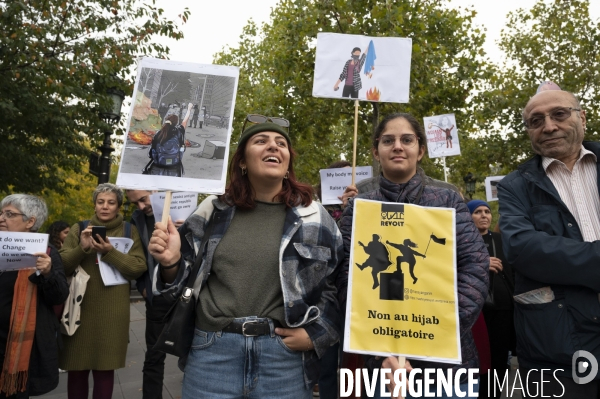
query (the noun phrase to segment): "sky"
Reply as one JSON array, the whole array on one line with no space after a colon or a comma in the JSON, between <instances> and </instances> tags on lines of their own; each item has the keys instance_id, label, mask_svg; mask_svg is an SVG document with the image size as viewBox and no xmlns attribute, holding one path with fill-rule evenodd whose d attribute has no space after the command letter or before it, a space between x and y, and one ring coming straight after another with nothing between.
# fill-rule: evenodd
<instances>
[{"instance_id":1,"label":"sky","mask_svg":"<svg viewBox=\"0 0 600 399\"><path fill-rule=\"evenodd\" d=\"M158 40L171 48L171 60L211 64L214 54L226 46L236 47L243 28L251 17L258 24L269 21L271 10L277 4L279 0L218 0L214 1L202 0L156 0L157 6L166 10L167 17L174 18L187 6L191 12L189 20L183 27L184 39L179 41L162 38ZM474 20L475 24L487 28L485 50L489 57L498 64L502 62L502 54L496 43L500 38L500 32L505 26L507 14L520 8L530 9L538 0L504 0L500 1L480 0L446 0L448 7L462 7L471 6L476 10L477 14ZM600 19L600 1L592 0L589 8L593 19Z\"/></svg>"}]
</instances>

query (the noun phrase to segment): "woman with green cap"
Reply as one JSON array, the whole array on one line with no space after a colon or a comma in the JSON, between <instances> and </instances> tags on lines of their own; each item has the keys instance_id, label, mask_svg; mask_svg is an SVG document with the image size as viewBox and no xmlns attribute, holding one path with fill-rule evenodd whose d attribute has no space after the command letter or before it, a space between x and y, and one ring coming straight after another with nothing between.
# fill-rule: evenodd
<instances>
[{"instance_id":1,"label":"woman with green cap","mask_svg":"<svg viewBox=\"0 0 600 399\"><path fill-rule=\"evenodd\" d=\"M229 166L230 182L224 195L207 197L178 231L170 220L167 225L158 222L149 246L149 251L161 265L153 284L157 294L178 296L189 278L195 278L194 295L197 304L194 339L186 362L182 393L184 398L310 398L319 374L318 360L339 338L339 314L336 287L339 260L343 257L342 239L336 224L323 207L312 200L312 187L296 180L293 165L295 155L288 132L289 122L285 119L251 115L247 117L237 149ZM203 259L197 275L188 276L197 256ZM201 245L204 234L209 234L206 246Z\"/></svg>"}]
</instances>

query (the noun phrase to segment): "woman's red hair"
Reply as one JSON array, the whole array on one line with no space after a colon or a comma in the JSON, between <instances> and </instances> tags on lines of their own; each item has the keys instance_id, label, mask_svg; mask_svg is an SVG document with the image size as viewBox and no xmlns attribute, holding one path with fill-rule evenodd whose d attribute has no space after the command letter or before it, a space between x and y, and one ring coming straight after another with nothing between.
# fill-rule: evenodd
<instances>
[{"instance_id":1,"label":"woman's red hair","mask_svg":"<svg viewBox=\"0 0 600 399\"><path fill-rule=\"evenodd\" d=\"M229 165L229 170L230 182L226 189L224 194L220 196L221 200L230 205L245 210L250 210L256 208L256 203L254 199L254 192L247 175L242 175L242 171L239 165L244 159L245 150L248 140L242 147L238 147ZM285 203L287 208L295 207L300 205L307 206L311 204L313 196L313 190L312 186L297 181L293 167L294 158L296 154L288 141L288 147L290 152L289 171L289 177L283 180L283 184L281 192L274 199L279 201Z\"/></svg>"}]
</instances>

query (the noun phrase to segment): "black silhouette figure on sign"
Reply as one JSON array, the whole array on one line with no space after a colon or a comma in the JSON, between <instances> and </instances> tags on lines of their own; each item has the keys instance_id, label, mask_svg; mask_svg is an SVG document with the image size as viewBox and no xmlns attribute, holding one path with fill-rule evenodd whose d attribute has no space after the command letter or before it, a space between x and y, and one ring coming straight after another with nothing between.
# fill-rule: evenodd
<instances>
[{"instance_id":1,"label":"black silhouette figure on sign","mask_svg":"<svg viewBox=\"0 0 600 399\"><path fill-rule=\"evenodd\" d=\"M405 239L403 244L397 244L386 241L386 245L387 244L399 250L403 255L396 258L397 264L397 271L401 273L401 263L404 262L408 263L409 269L410 274L413 279L413 285L417 282L418 278L414 274L414 268L416 264L416 260L415 255L423 257L425 259L427 255L421 254L413 249L418 247L418 245L409 239Z\"/></svg>"},{"instance_id":2,"label":"black silhouette figure on sign","mask_svg":"<svg viewBox=\"0 0 600 399\"><path fill-rule=\"evenodd\" d=\"M386 246L381 242L381 238L378 234L373 234L373 240L366 246L361 242L359 240L359 245L361 245L369 256L363 264L356 263L360 270L362 270L368 266L372 267L372 274L374 283L373 288L374 290L379 286L379 282L377 274L387 269L392 263L389 259L389 253Z\"/></svg>"}]
</instances>

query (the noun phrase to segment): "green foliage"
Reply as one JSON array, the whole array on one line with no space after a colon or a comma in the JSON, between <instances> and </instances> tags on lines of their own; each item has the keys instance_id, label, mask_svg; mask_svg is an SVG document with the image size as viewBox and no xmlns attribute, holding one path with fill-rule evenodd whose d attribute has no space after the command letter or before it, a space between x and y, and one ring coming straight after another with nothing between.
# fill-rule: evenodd
<instances>
[{"instance_id":1,"label":"green foliage","mask_svg":"<svg viewBox=\"0 0 600 399\"><path fill-rule=\"evenodd\" d=\"M503 63L490 78L486 88L475 96L473 101L476 105L473 118L479 129L477 141L460 145L463 155L453 162L454 169L463 172L471 171L482 179L490 174L503 175L515 170L519 164L533 155L528 136L522 122L522 111L530 97L534 95L538 86L542 81L551 80L557 83L561 88L577 95L580 99L587 118L587 128L586 139L596 139L599 128L600 94L597 89L600 85L600 51L598 47L600 32L598 21L592 21L589 12L589 0L556 0L549 2L540 0L529 10L522 9L509 13L507 26L502 32L499 45L506 55Z\"/></svg>"},{"instance_id":2,"label":"green foliage","mask_svg":"<svg viewBox=\"0 0 600 399\"><path fill-rule=\"evenodd\" d=\"M339 159L342 154L348 159L352 159L354 101L314 98L312 92L316 37L318 32L327 32L411 38L413 44L411 65L410 104L380 103L376 107L363 101L360 105L357 165L371 164L371 133L378 117L394 112L409 112L419 119L424 116L452 112L456 114L459 126L471 126L468 99L472 92L483 87L488 69L484 60L482 46L485 37L484 33L472 26L473 10L461 11L445 8L441 0L411 1L407 0L387 1L365 0L345 1L323 0L283 0L273 9L270 22L259 28L252 20L245 26L237 47L225 49L215 56L215 63L240 66L240 78L236 103L233 138L237 138L246 114L253 113L285 117L291 121L290 133L298 156L295 167L300 180L318 182L318 170ZM423 165L429 175L443 179L441 167L430 160L424 160Z\"/></svg>"},{"instance_id":3,"label":"green foliage","mask_svg":"<svg viewBox=\"0 0 600 399\"><path fill-rule=\"evenodd\" d=\"M91 147L95 147L102 139L100 132L112 128L98 118L98 111L110 109L112 103L105 93L109 87L118 87L128 94L132 92L133 82L126 77L140 55L164 57L169 49L153 40L157 35L179 39L183 37L176 23L163 17L163 10L155 7L152 2L143 2L136 0L78 0L74 1L54 0L0 0L0 82L0 146L2 153L0 160L0 191L27 192L40 193L47 187L60 193L73 186L67 178L70 172L79 170ZM186 8L180 16L183 23L187 20L189 13ZM123 129L118 129L117 134L123 134Z\"/></svg>"}]
</instances>

